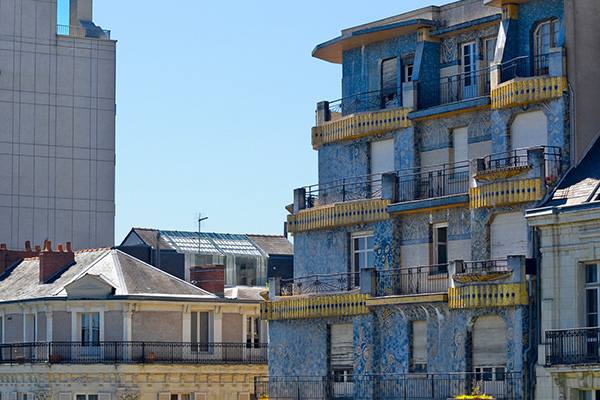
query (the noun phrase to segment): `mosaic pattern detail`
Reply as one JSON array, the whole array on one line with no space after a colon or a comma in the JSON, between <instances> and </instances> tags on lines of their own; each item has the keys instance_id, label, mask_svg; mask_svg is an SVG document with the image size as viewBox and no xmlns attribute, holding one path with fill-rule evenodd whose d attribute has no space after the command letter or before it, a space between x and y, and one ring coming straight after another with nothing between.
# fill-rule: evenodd
<instances>
[{"instance_id":1,"label":"mosaic pattern detail","mask_svg":"<svg viewBox=\"0 0 600 400\"><path fill-rule=\"evenodd\" d=\"M321 144L345 140L359 136L406 128L411 126L412 122L408 119L408 113L413 109L403 108L398 108L391 110L384 110L380 111L348 116L337 120L328 122L324 125L320 126L316 126L312 128L311 138L313 147L316 151Z\"/></svg>"},{"instance_id":2,"label":"mosaic pattern detail","mask_svg":"<svg viewBox=\"0 0 600 400\"><path fill-rule=\"evenodd\" d=\"M480 29L476 30L467 31L456 35L444 37L442 39L442 43L441 62L444 64L457 61L458 57L459 44L476 40L482 38L498 36L497 35L499 28L499 23L494 23L496 24L486 26ZM480 48L480 54L483 54Z\"/></svg>"},{"instance_id":3,"label":"mosaic pattern detail","mask_svg":"<svg viewBox=\"0 0 600 400\"><path fill-rule=\"evenodd\" d=\"M524 80L517 80L499 86L491 91L491 105L492 109L496 109L515 106L517 105L562 97L563 93L568 90L566 77L552 77L550 78L536 78Z\"/></svg>"},{"instance_id":4,"label":"mosaic pattern detail","mask_svg":"<svg viewBox=\"0 0 600 400\"><path fill-rule=\"evenodd\" d=\"M441 209L402 215L395 217L399 222L402 244L404 245L429 242L431 237L431 225L437 223L447 222L449 230L448 233L450 240L456 240L468 238L471 233L471 219L469 214L469 210L465 207L454 207L452 208Z\"/></svg>"},{"instance_id":5,"label":"mosaic pattern detail","mask_svg":"<svg viewBox=\"0 0 600 400\"><path fill-rule=\"evenodd\" d=\"M261 318L265 320L279 320L309 318L317 318L343 316L368 314L369 310L366 306L366 299L370 296L362 294L351 294L349 295L321 296L315 297L283 299L272 302L269 301L261 303Z\"/></svg>"},{"instance_id":6,"label":"mosaic pattern detail","mask_svg":"<svg viewBox=\"0 0 600 400\"><path fill-rule=\"evenodd\" d=\"M476 187L469 190L470 194L470 202L471 208L475 208L492 207L500 205L535 201L541 199L543 194L541 188L541 184L540 179L530 179L526 180L510 181L493 183L488 185Z\"/></svg>"},{"instance_id":7,"label":"mosaic pattern detail","mask_svg":"<svg viewBox=\"0 0 600 400\"><path fill-rule=\"evenodd\" d=\"M531 170L531 166L527 165L528 166L512 166L496 168L489 170L483 171L475 175L474 178L478 180L492 181L492 180L509 178Z\"/></svg>"},{"instance_id":8,"label":"mosaic pattern detail","mask_svg":"<svg viewBox=\"0 0 600 400\"><path fill-rule=\"evenodd\" d=\"M389 216L386 209L390 202L388 199L355 203L348 203L337 205L332 205L304 210L301 210L298 214L288 215L287 222L288 232L292 233L302 231L317 229L329 228L339 226L387 220Z\"/></svg>"},{"instance_id":9,"label":"mosaic pattern detail","mask_svg":"<svg viewBox=\"0 0 600 400\"><path fill-rule=\"evenodd\" d=\"M527 286L524 282L520 284L477 285L471 285L458 288L449 288L449 300L448 304L451 309L456 309L486 307L523 306L529 304L529 298L527 290Z\"/></svg>"},{"instance_id":10,"label":"mosaic pattern detail","mask_svg":"<svg viewBox=\"0 0 600 400\"><path fill-rule=\"evenodd\" d=\"M439 40L440 39L431 37L430 34L431 28L429 27L418 28L418 42L439 42Z\"/></svg>"},{"instance_id":11,"label":"mosaic pattern detail","mask_svg":"<svg viewBox=\"0 0 600 400\"><path fill-rule=\"evenodd\" d=\"M468 139L469 143L491 140L490 131L491 112L488 110L481 110L479 111L469 112L449 115L441 118L435 118L421 121L418 125L419 138L421 146L421 150L425 151L448 147L450 142L450 133L452 129L468 126Z\"/></svg>"}]
</instances>

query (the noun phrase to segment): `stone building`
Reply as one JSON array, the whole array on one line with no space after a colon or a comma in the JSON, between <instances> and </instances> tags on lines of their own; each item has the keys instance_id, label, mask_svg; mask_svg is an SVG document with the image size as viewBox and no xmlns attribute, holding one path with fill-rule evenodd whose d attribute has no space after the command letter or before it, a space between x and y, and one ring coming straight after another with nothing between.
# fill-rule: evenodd
<instances>
[{"instance_id":1,"label":"stone building","mask_svg":"<svg viewBox=\"0 0 600 400\"><path fill-rule=\"evenodd\" d=\"M110 248L72 252L69 245L54 250L48 241L42 251L29 249L14 252L1 246L0 257L8 266L0 271L0 398L18 400L154 400L251 399L254 377L267 373L267 331L259 316L259 304L262 299L247 291L227 292L222 298L170 275L116 249Z\"/></svg>"},{"instance_id":2,"label":"stone building","mask_svg":"<svg viewBox=\"0 0 600 400\"><path fill-rule=\"evenodd\" d=\"M0 5L0 157L0 241L16 249L29 239L39 244L48 239L60 242L72 241L74 249L111 246L114 240L115 128L115 41L110 39L110 33L92 22L92 0L70 0L70 25L57 25L57 0L1 0Z\"/></svg>"},{"instance_id":3,"label":"stone building","mask_svg":"<svg viewBox=\"0 0 600 400\"><path fill-rule=\"evenodd\" d=\"M591 1L533 0L525 1L464 0L439 7L428 7L341 31L341 35L315 47L313 56L342 66L342 98L318 103L311 135L313 148L319 152L319 184L295 190L293 212L288 217L288 229L294 236L294 279L269 282L270 300L262 305L262 317L269 321L270 339L269 377L257 380L257 394L269 392L269 398L336 397L375 398L423 398L444 399L478 390L501 399L531 398L534 394L538 311L534 241L524 213L542 202L573 163L579 160L596 133L591 127L596 116L584 114L577 96L599 86L598 76L573 68L575 63L596 61L599 51L582 48L575 38L585 27L593 38L600 34L584 11L596 7Z\"/></svg>"}]
</instances>

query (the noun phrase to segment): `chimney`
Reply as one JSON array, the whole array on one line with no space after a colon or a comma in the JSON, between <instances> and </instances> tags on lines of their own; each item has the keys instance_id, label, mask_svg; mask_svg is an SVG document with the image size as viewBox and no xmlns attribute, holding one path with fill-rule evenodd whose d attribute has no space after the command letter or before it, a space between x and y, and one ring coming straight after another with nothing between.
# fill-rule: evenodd
<instances>
[{"instance_id":1,"label":"chimney","mask_svg":"<svg viewBox=\"0 0 600 400\"><path fill-rule=\"evenodd\" d=\"M67 241L65 251L60 244L56 252L52 250L52 246L50 241L44 241L44 250L39 255L40 261L39 280L41 284L59 271L74 261L74 254L71 249L71 243Z\"/></svg>"},{"instance_id":2,"label":"chimney","mask_svg":"<svg viewBox=\"0 0 600 400\"><path fill-rule=\"evenodd\" d=\"M225 265L209 265L202 267L190 267L190 277L191 283L202 289L212 293L220 297L224 297Z\"/></svg>"},{"instance_id":3,"label":"chimney","mask_svg":"<svg viewBox=\"0 0 600 400\"><path fill-rule=\"evenodd\" d=\"M70 20L69 25L74 26L81 26L80 21L92 21L92 0L70 0Z\"/></svg>"},{"instance_id":4,"label":"chimney","mask_svg":"<svg viewBox=\"0 0 600 400\"><path fill-rule=\"evenodd\" d=\"M0 243L0 275L9 267L19 261L25 258L38 257L38 252L31 250L30 243L28 240L25 244L25 250L8 250L6 243Z\"/></svg>"}]
</instances>

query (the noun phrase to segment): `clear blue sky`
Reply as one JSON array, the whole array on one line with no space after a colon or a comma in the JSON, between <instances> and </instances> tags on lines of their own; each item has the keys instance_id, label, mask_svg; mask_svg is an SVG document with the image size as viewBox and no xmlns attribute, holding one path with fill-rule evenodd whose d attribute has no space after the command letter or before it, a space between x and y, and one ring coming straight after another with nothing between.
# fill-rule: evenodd
<instances>
[{"instance_id":1,"label":"clear blue sky","mask_svg":"<svg viewBox=\"0 0 600 400\"><path fill-rule=\"evenodd\" d=\"M450 2L421 0L339 1L306 0L300 1L266 0L258 2L243 1L165 0L95 0L93 22L112 32L111 37L117 40L117 115L116 226L115 243L119 244L132 227L196 231L198 214L209 217L202 225L202 231L236 233L281 234L287 213L284 207L293 202L293 188L317 183L317 154L310 145L310 131L315 122L315 106L318 101L340 98L341 66L312 58L311 53L315 45L339 36L341 30L433 4L440 5Z\"/></svg>"}]
</instances>

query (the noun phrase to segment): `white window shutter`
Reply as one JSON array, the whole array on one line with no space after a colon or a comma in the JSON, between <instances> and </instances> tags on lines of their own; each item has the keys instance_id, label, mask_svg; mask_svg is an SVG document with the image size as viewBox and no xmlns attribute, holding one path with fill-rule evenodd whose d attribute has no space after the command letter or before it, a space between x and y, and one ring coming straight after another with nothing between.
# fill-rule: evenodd
<instances>
[{"instance_id":1,"label":"white window shutter","mask_svg":"<svg viewBox=\"0 0 600 400\"><path fill-rule=\"evenodd\" d=\"M240 392L238 395L238 400L250 400L250 393L248 392Z\"/></svg>"},{"instance_id":2,"label":"white window shutter","mask_svg":"<svg viewBox=\"0 0 600 400\"><path fill-rule=\"evenodd\" d=\"M98 400L111 400L111 394L109 393L99 393L98 396Z\"/></svg>"},{"instance_id":3,"label":"white window shutter","mask_svg":"<svg viewBox=\"0 0 600 400\"><path fill-rule=\"evenodd\" d=\"M59 400L71 400L72 398L72 393L68 392L64 392L59 394Z\"/></svg>"},{"instance_id":4,"label":"white window shutter","mask_svg":"<svg viewBox=\"0 0 600 400\"><path fill-rule=\"evenodd\" d=\"M162 392L158 394L158 400L170 400L170 393L168 392Z\"/></svg>"},{"instance_id":5,"label":"white window shutter","mask_svg":"<svg viewBox=\"0 0 600 400\"><path fill-rule=\"evenodd\" d=\"M194 400L206 400L207 396L206 397L206 393L202 392L198 392L194 393Z\"/></svg>"}]
</instances>

